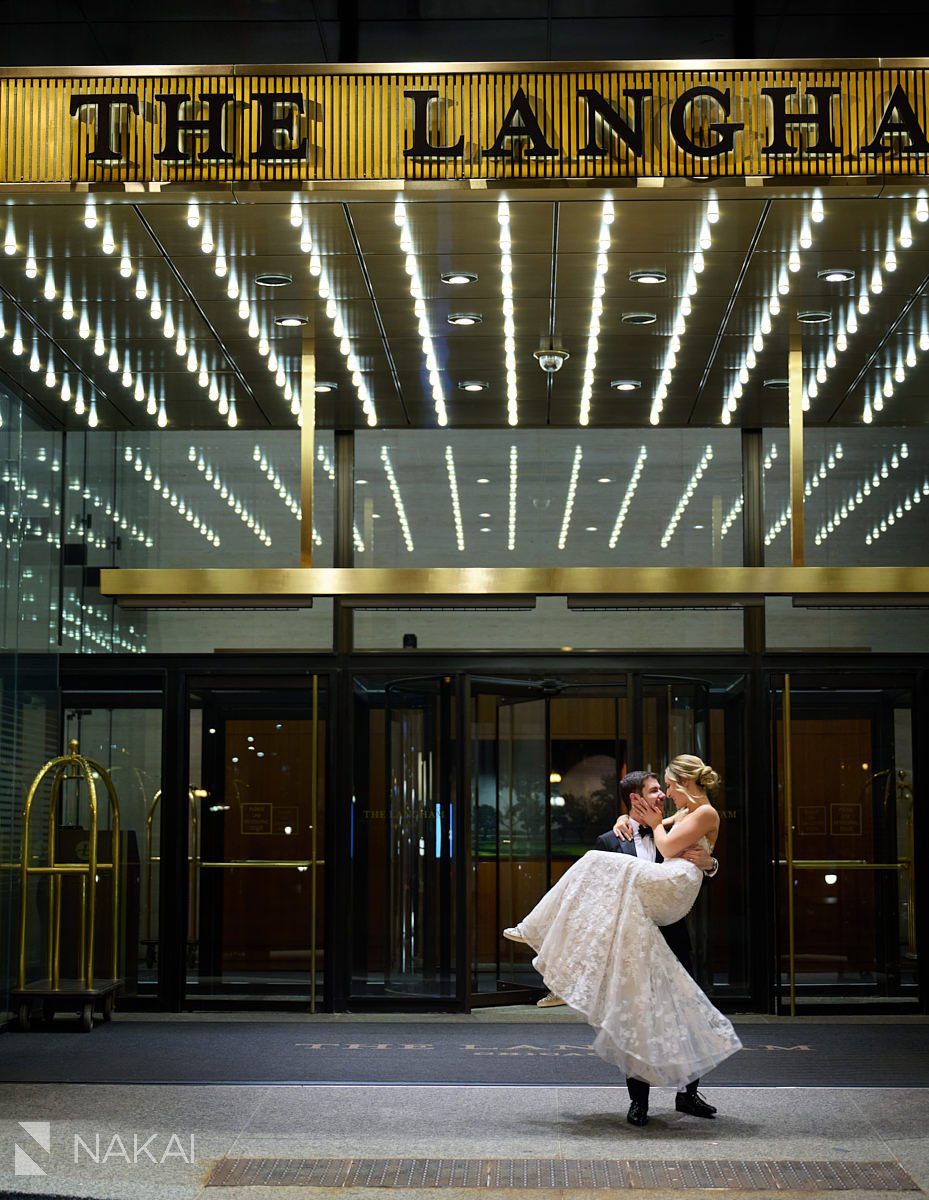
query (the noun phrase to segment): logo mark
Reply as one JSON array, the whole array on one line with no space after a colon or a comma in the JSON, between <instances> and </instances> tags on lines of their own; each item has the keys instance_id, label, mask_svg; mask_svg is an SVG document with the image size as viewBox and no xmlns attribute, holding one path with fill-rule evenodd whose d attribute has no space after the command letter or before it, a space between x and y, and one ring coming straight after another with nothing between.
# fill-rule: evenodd
<instances>
[{"instance_id":1,"label":"logo mark","mask_svg":"<svg viewBox=\"0 0 929 1200\"><path fill-rule=\"evenodd\" d=\"M20 1121L18 1123L22 1129L46 1155L50 1155L50 1122L44 1121ZM46 1176L46 1170L35 1161L20 1144L16 1143L14 1155L14 1176Z\"/></svg>"}]
</instances>

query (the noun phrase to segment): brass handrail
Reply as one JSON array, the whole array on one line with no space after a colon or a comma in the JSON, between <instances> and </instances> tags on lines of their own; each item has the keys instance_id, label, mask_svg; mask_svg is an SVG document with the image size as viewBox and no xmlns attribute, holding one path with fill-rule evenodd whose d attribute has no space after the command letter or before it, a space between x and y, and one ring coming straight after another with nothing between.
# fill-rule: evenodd
<instances>
[{"instance_id":1,"label":"brass handrail","mask_svg":"<svg viewBox=\"0 0 929 1200\"><path fill-rule=\"evenodd\" d=\"M907 870L909 865L907 862L887 863L874 863L863 860L799 860L793 859L792 864L793 869L845 869L896 870ZM786 859L777 860L778 865L788 865Z\"/></svg>"},{"instance_id":2,"label":"brass handrail","mask_svg":"<svg viewBox=\"0 0 929 1200\"><path fill-rule=\"evenodd\" d=\"M203 868L288 868L305 867L309 868L314 866L325 865L325 860L249 860L242 859L238 860L212 861L201 861L197 864Z\"/></svg>"}]
</instances>

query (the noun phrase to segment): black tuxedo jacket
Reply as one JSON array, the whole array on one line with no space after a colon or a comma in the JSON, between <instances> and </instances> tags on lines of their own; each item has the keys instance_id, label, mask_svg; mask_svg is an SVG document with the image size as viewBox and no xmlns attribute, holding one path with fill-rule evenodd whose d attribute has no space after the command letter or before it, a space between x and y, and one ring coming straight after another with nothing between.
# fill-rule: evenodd
<instances>
[{"instance_id":1,"label":"black tuxedo jacket","mask_svg":"<svg viewBox=\"0 0 929 1200\"><path fill-rule=\"evenodd\" d=\"M686 922L684 919L667 926L659 927L669 947L690 975L694 975L691 944ZM599 836L595 844L595 849L609 852L630 854L637 857L636 846L634 840L625 840L618 837L611 830Z\"/></svg>"}]
</instances>

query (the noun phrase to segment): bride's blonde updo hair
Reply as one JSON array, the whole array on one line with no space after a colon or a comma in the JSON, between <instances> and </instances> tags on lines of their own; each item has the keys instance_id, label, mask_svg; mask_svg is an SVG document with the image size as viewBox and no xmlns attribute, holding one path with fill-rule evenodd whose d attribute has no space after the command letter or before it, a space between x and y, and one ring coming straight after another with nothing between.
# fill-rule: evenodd
<instances>
[{"instance_id":1,"label":"bride's blonde updo hair","mask_svg":"<svg viewBox=\"0 0 929 1200\"><path fill-rule=\"evenodd\" d=\"M709 794L713 792L719 787L720 778L717 772L695 755L683 754L675 757L669 764L667 768L667 774L677 783L682 786L688 783L695 783Z\"/></svg>"}]
</instances>

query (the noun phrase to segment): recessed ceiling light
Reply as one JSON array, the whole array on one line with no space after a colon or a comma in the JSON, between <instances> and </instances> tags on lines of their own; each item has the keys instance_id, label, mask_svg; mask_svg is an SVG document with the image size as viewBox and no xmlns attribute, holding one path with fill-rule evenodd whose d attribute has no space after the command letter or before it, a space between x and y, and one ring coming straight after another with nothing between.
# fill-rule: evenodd
<instances>
[{"instance_id":1,"label":"recessed ceiling light","mask_svg":"<svg viewBox=\"0 0 929 1200\"><path fill-rule=\"evenodd\" d=\"M478 313L462 312L450 313L447 317L447 322L452 325L459 326L470 326L482 324L482 314Z\"/></svg>"},{"instance_id":2,"label":"recessed ceiling light","mask_svg":"<svg viewBox=\"0 0 929 1200\"><path fill-rule=\"evenodd\" d=\"M665 272L657 270L640 270L629 273L629 281L644 284L659 284L667 282L667 276Z\"/></svg>"},{"instance_id":3,"label":"recessed ceiling light","mask_svg":"<svg viewBox=\"0 0 929 1200\"><path fill-rule=\"evenodd\" d=\"M481 512L478 516L482 519L489 519L492 514L488 512Z\"/></svg>"},{"instance_id":4,"label":"recessed ceiling light","mask_svg":"<svg viewBox=\"0 0 929 1200\"><path fill-rule=\"evenodd\" d=\"M631 312L623 314L621 319L623 323L635 325L647 325L655 322L657 318L656 314L647 312Z\"/></svg>"},{"instance_id":5,"label":"recessed ceiling light","mask_svg":"<svg viewBox=\"0 0 929 1200\"><path fill-rule=\"evenodd\" d=\"M443 272L440 277L443 283L453 285L463 285L477 281L478 276L475 272L459 271L453 271L449 272Z\"/></svg>"},{"instance_id":6,"label":"recessed ceiling light","mask_svg":"<svg viewBox=\"0 0 929 1200\"><path fill-rule=\"evenodd\" d=\"M480 532L484 533L485 532L491 532L491 527L485 526L481 527L480 528Z\"/></svg>"},{"instance_id":7,"label":"recessed ceiling light","mask_svg":"<svg viewBox=\"0 0 929 1200\"><path fill-rule=\"evenodd\" d=\"M489 479L485 477L478 477L475 481L479 484L489 484Z\"/></svg>"},{"instance_id":8,"label":"recessed ceiling light","mask_svg":"<svg viewBox=\"0 0 929 1200\"><path fill-rule=\"evenodd\" d=\"M372 520L373 519L380 519L381 515L382 514L376 513L371 513Z\"/></svg>"},{"instance_id":9,"label":"recessed ceiling light","mask_svg":"<svg viewBox=\"0 0 929 1200\"><path fill-rule=\"evenodd\" d=\"M457 386L459 390L463 390L469 392L480 392L489 389L489 383L485 381L475 380L464 380L458 382Z\"/></svg>"},{"instance_id":10,"label":"recessed ceiling light","mask_svg":"<svg viewBox=\"0 0 929 1200\"><path fill-rule=\"evenodd\" d=\"M797 313L797 320L802 323L814 324L817 323L825 323L831 321L832 314L826 311L816 310L806 310Z\"/></svg>"},{"instance_id":11,"label":"recessed ceiling light","mask_svg":"<svg viewBox=\"0 0 929 1200\"><path fill-rule=\"evenodd\" d=\"M817 278L827 282L833 283L848 282L855 278L855 271L847 268L828 268L817 272Z\"/></svg>"},{"instance_id":12,"label":"recessed ceiling light","mask_svg":"<svg viewBox=\"0 0 929 1200\"><path fill-rule=\"evenodd\" d=\"M338 384L334 382L324 381L316 381L314 389L316 394L326 394L337 390Z\"/></svg>"},{"instance_id":13,"label":"recessed ceiling light","mask_svg":"<svg viewBox=\"0 0 929 1200\"><path fill-rule=\"evenodd\" d=\"M260 286L267 287L279 287L291 284L293 282L293 278L290 274L271 272L262 274L255 276L255 283Z\"/></svg>"},{"instance_id":14,"label":"recessed ceiling light","mask_svg":"<svg viewBox=\"0 0 929 1200\"><path fill-rule=\"evenodd\" d=\"M611 381L610 388L621 391L633 391L641 388L641 381L632 379L616 379Z\"/></svg>"},{"instance_id":15,"label":"recessed ceiling light","mask_svg":"<svg viewBox=\"0 0 929 1200\"><path fill-rule=\"evenodd\" d=\"M763 380L763 387L768 389L777 390L786 390L789 386L789 380L786 378L777 377Z\"/></svg>"},{"instance_id":16,"label":"recessed ceiling light","mask_svg":"<svg viewBox=\"0 0 929 1200\"><path fill-rule=\"evenodd\" d=\"M589 527L585 527L585 531L590 532L596 532L598 528L599 527L593 526L587 526Z\"/></svg>"},{"instance_id":17,"label":"recessed ceiling light","mask_svg":"<svg viewBox=\"0 0 929 1200\"><path fill-rule=\"evenodd\" d=\"M356 486L362 486L367 485L368 481L365 479L356 479L355 482Z\"/></svg>"},{"instance_id":18,"label":"recessed ceiling light","mask_svg":"<svg viewBox=\"0 0 929 1200\"><path fill-rule=\"evenodd\" d=\"M280 316L275 318L275 324L282 327L289 328L299 327L307 324L308 319L304 316L294 315Z\"/></svg>"},{"instance_id":19,"label":"recessed ceiling light","mask_svg":"<svg viewBox=\"0 0 929 1200\"><path fill-rule=\"evenodd\" d=\"M603 484L607 484L612 482L611 478L607 477L602 477L597 480L598 483Z\"/></svg>"},{"instance_id":20,"label":"recessed ceiling light","mask_svg":"<svg viewBox=\"0 0 929 1200\"><path fill-rule=\"evenodd\" d=\"M702 524L694 524L693 527L694 530L701 530L705 528L706 527Z\"/></svg>"}]
</instances>

